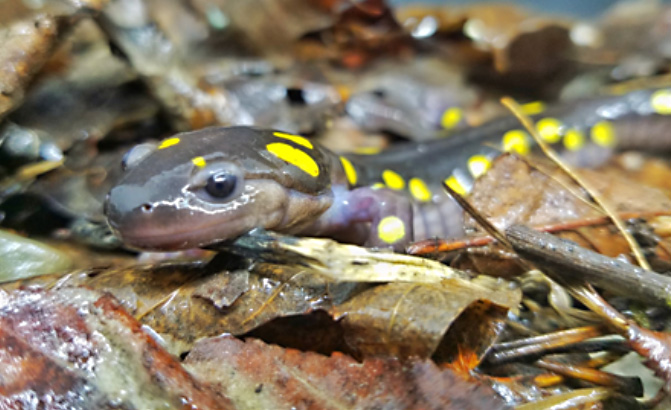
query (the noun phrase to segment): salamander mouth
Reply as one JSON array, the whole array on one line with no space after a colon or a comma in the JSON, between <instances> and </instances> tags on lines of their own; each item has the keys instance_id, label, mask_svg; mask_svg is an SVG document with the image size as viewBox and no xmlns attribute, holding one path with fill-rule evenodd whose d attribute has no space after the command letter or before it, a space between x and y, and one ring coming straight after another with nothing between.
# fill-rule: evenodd
<instances>
[{"instance_id":1,"label":"salamander mouth","mask_svg":"<svg viewBox=\"0 0 671 410\"><path fill-rule=\"evenodd\" d=\"M188 229L169 231L163 229L146 226L122 227L112 228L116 235L129 247L144 250L157 250L166 251L179 250L202 247L235 238L254 228L256 224L243 218L239 218L234 222L230 221L219 223L211 223L200 225L189 225Z\"/></svg>"},{"instance_id":2,"label":"salamander mouth","mask_svg":"<svg viewBox=\"0 0 671 410\"><path fill-rule=\"evenodd\" d=\"M175 232L155 232L151 229L137 230L123 229L123 233L118 230L113 228L117 236L121 238L125 245L131 248L143 250L156 250L165 251L178 250L202 247L217 242L232 238L219 232L220 239L211 239L214 233L221 231L221 227L211 226L199 228L195 227L191 229Z\"/></svg>"}]
</instances>

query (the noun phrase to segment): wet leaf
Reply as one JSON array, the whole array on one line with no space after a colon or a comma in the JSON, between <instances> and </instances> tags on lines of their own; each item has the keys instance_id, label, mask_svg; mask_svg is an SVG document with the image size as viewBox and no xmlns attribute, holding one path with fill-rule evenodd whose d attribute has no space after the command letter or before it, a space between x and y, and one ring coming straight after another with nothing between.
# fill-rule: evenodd
<instances>
[{"instance_id":1,"label":"wet leaf","mask_svg":"<svg viewBox=\"0 0 671 410\"><path fill-rule=\"evenodd\" d=\"M311 32L331 26L336 16L335 7L329 7L319 4L315 1L293 0L276 3L266 0L253 0L241 2L231 2L219 0L197 0L192 3L203 15L207 17L211 25L220 30L224 29L235 30L243 34L242 38L251 43L253 48L266 55L276 55L288 52L296 40L306 33ZM274 24L278 21L283 21L283 24ZM226 25L217 25L221 22L226 22ZM341 4L346 2L338 0Z\"/></svg>"},{"instance_id":2,"label":"wet leaf","mask_svg":"<svg viewBox=\"0 0 671 410\"><path fill-rule=\"evenodd\" d=\"M23 127L31 130L63 151L70 150L74 144L89 139L89 147L116 129L120 129L151 119L157 112L159 107L136 80L137 75L127 64L110 51L108 39L92 21L84 20L72 28L59 44L37 82L26 95L22 104L8 118ZM68 165L76 166L75 156L71 151Z\"/></svg>"},{"instance_id":3,"label":"wet leaf","mask_svg":"<svg viewBox=\"0 0 671 410\"><path fill-rule=\"evenodd\" d=\"M488 388L473 381L467 381L448 370L439 370L432 362L416 359L403 364L396 358L369 359L359 363L347 356L337 353L329 357L310 352L302 352L270 345L251 339L243 342L228 335L200 341L185 359L185 367L198 377L218 387L221 393L231 398L238 408L256 409L260 408L353 409L416 409L435 408L460 410L479 409L493 410L506 408L503 402Z\"/></svg>"},{"instance_id":4,"label":"wet leaf","mask_svg":"<svg viewBox=\"0 0 671 410\"><path fill-rule=\"evenodd\" d=\"M312 32L296 44L295 48L298 59L303 60L329 60L351 69L358 68L382 56L399 56L412 54L412 38L404 32L394 17L392 11L386 2L381 0L366 0L355 3L351 3L351 7L340 7L340 12L332 25L322 30Z\"/></svg>"},{"instance_id":5,"label":"wet leaf","mask_svg":"<svg viewBox=\"0 0 671 410\"><path fill-rule=\"evenodd\" d=\"M425 359L434 355L441 361L461 361L464 355L469 355L469 368L473 368L495 340L503 326L503 321L509 308L516 307L521 297L518 291L509 288L503 283L494 284L489 288L455 280L446 280L437 284L423 284L393 283L376 287L363 292L345 303L332 309L334 317L341 320L346 340L350 346L364 356L391 355L402 357L418 356Z\"/></svg>"},{"instance_id":6,"label":"wet leaf","mask_svg":"<svg viewBox=\"0 0 671 410\"><path fill-rule=\"evenodd\" d=\"M477 180L469 200L474 207L499 229L504 229L512 224L519 223L537 227L566 225L561 236L576 242L580 245L610 256L630 253L630 249L625 240L610 226L571 228L571 222L603 217L603 213L589 203L582 191L564 175L543 163L542 171L531 166L527 162L513 156L506 155L495 160L490 170L481 178ZM629 178L624 172L609 167L608 171L583 169L579 171L580 175L603 195L618 213L643 213L657 211L671 210L671 197L662 189L644 185ZM494 253L484 256L485 252L470 254L468 262L473 264L478 271L502 275L511 275L520 271L517 263ZM479 234L484 231L468 216L465 223L469 234ZM458 263L457 267L464 268L468 265Z\"/></svg>"},{"instance_id":7,"label":"wet leaf","mask_svg":"<svg viewBox=\"0 0 671 410\"><path fill-rule=\"evenodd\" d=\"M319 279L314 280L314 274L304 268L295 268L266 264L256 264L251 272L244 269L229 271L209 270L201 263L180 264L166 263L158 266L133 267L76 273L63 277L44 277L33 280L31 285L54 286L85 286L89 288L103 290L116 296L130 313L155 331L168 337L172 343L171 351L178 353L189 349L192 343L198 339L223 333L243 334L275 318L306 313L319 308L329 308L333 294L338 295L338 286L328 285ZM352 288L347 284L342 284L345 290ZM17 284L8 284L7 288L14 288Z\"/></svg>"},{"instance_id":8,"label":"wet leaf","mask_svg":"<svg viewBox=\"0 0 671 410\"><path fill-rule=\"evenodd\" d=\"M0 82L0 119L13 109L22 101L27 86L49 57L56 43L59 30L59 23L57 19L49 16L39 16L10 24L0 30Z\"/></svg>"},{"instance_id":9,"label":"wet leaf","mask_svg":"<svg viewBox=\"0 0 671 410\"><path fill-rule=\"evenodd\" d=\"M0 369L0 408L85 408L110 409L114 408L139 409L153 408L178 409L190 406L206 409L224 409L233 408L228 400L212 391L189 375L174 358L164 351L111 296L85 289L66 288L53 291L19 290L9 293L0 291L0 354L4 361Z\"/></svg>"},{"instance_id":10,"label":"wet leaf","mask_svg":"<svg viewBox=\"0 0 671 410\"><path fill-rule=\"evenodd\" d=\"M67 254L60 251L40 242L13 234L4 230L0 230L0 282L22 279L27 277L65 271L73 265L73 261Z\"/></svg>"},{"instance_id":11,"label":"wet leaf","mask_svg":"<svg viewBox=\"0 0 671 410\"><path fill-rule=\"evenodd\" d=\"M569 37L568 25L556 19L550 19L536 15L513 4L480 4L465 6L447 5L433 7L412 5L397 8L395 14L404 27L411 30L418 38L431 37L452 46L459 57L472 63L481 63L483 69L489 65L488 69L496 70L498 75L507 74L506 80L520 86L522 76L530 81L540 76L546 76L565 64L565 55L572 47ZM468 38L470 43L455 42L456 33ZM432 20L435 26L433 34L427 30Z\"/></svg>"},{"instance_id":12,"label":"wet leaf","mask_svg":"<svg viewBox=\"0 0 671 410\"><path fill-rule=\"evenodd\" d=\"M524 223L531 226L542 226L572 220L601 216L602 213L586 202L586 198L580 194L579 188L567 181L566 177L555 171L549 175L529 166L526 162L512 156L506 155L498 158L487 173L476 182L470 198L471 203L499 228L503 229L515 223ZM580 174L614 205L618 212L640 212L671 209L671 200L665 192L633 181L621 172L601 172L594 170L581 170ZM473 228L472 221L468 226Z\"/></svg>"}]
</instances>

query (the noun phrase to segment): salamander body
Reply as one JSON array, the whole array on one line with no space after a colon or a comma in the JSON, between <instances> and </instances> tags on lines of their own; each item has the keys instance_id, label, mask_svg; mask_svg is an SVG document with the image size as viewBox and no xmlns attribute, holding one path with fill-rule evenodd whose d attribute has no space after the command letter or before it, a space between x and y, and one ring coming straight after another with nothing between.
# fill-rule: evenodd
<instances>
[{"instance_id":1,"label":"salamander body","mask_svg":"<svg viewBox=\"0 0 671 410\"><path fill-rule=\"evenodd\" d=\"M512 116L459 132L448 138L422 143L400 144L386 151L372 155L338 155L303 137L278 131L246 127L219 127L178 134L155 145L143 144L132 149L124 159L125 173L123 179L109 193L105 208L110 226L128 246L144 249L167 250L206 246L238 236L256 227L293 234L328 236L373 246L390 246L400 249L410 241L432 237L453 237L462 234L462 212L440 186L444 182L459 193L468 194L475 178L486 172L494 157L505 151L526 155L533 149L533 141ZM584 100L545 109L539 105L532 117L541 136L549 143L557 145L567 159L577 165L593 165L602 162L616 146L655 149L670 147L671 89L637 90L628 94Z\"/></svg>"}]
</instances>

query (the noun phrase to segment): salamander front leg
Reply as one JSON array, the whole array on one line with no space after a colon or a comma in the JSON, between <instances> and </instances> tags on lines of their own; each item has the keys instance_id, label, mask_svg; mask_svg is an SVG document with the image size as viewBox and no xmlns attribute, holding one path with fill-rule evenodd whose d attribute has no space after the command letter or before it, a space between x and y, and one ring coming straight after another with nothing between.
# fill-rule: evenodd
<instances>
[{"instance_id":1,"label":"salamander front leg","mask_svg":"<svg viewBox=\"0 0 671 410\"><path fill-rule=\"evenodd\" d=\"M376 189L369 187L363 187L350 190L340 186L333 186L334 199L333 204L329 210L318 219L317 225L321 234L335 234L350 241L373 247L392 247L396 250L402 250L413 239L412 204L407 197L395 191L385 188Z\"/></svg>"}]
</instances>

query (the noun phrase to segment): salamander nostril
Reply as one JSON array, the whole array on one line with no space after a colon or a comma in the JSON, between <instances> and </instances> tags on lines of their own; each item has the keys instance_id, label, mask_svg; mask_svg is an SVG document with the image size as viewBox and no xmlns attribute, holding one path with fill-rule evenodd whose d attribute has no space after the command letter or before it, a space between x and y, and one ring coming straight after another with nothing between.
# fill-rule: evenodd
<instances>
[{"instance_id":1,"label":"salamander nostril","mask_svg":"<svg viewBox=\"0 0 671 410\"><path fill-rule=\"evenodd\" d=\"M153 208L152 204L146 203L141 206L142 211L147 212L151 212Z\"/></svg>"}]
</instances>

